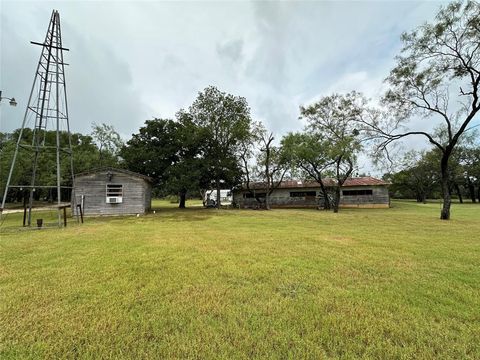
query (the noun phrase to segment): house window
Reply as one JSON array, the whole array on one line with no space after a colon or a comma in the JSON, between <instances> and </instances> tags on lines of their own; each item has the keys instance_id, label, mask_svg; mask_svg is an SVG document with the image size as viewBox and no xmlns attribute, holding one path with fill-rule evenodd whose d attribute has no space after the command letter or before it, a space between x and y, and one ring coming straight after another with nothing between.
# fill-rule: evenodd
<instances>
[{"instance_id":1,"label":"house window","mask_svg":"<svg viewBox=\"0 0 480 360\"><path fill-rule=\"evenodd\" d=\"M298 191L296 192L290 192L290 197L315 197L316 195L316 191L301 191L303 192Z\"/></svg>"},{"instance_id":2,"label":"house window","mask_svg":"<svg viewBox=\"0 0 480 360\"><path fill-rule=\"evenodd\" d=\"M368 189L364 190L343 190L342 192L344 196L364 196L373 195L373 191L371 189Z\"/></svg>"}]
</instances>

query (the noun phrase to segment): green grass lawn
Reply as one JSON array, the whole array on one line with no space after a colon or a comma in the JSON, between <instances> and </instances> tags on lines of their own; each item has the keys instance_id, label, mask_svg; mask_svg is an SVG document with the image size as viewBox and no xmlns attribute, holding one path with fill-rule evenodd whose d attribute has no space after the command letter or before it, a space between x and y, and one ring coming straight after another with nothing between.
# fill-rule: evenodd
<instances>
[{"instance_id":1,"label":"green grass lawn","mask_svg":"<svg viewBox=\"0 0 480 360\"><path fill-rule=\"evenodd\" d=\"M440 205L396 201L391 209L342 210L339 214L313 210L274 210L270 211L202 209L198 207L181 211L166 203L155 202L157 213L141 217L87 218L85 224L54 230L3 232L0 237L0 358L292 358L363 358L480 359L480 204L453 205L451 222L439 221ZM11 214L3 225L21 224L21 214Z\"/></svg>"}]
</instances>

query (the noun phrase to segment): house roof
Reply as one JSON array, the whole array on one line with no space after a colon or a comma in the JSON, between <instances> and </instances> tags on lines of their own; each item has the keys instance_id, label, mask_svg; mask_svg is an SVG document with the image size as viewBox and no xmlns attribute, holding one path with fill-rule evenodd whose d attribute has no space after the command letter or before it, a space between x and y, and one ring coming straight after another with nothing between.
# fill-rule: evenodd
<instances>
[{"instance_id":1,"label":"house roof","mask_svg":"<svg viewBox=\"0 0 480 360\"><path fill-rule=\"evenodd\" d=\"M109 167L100 167L98 168L94 168L81 173L75 174L75 177L85 176L88 175L101 172L108 172L108 171L116 173L120 173L143 179L151 183L153 183L153 179L151 177L124 169Z\"/></svg>"},{"instance_id":2,"label":"house roof","mask_svg":"<svg viewBox=\"0 0 480 360\"><path fill-rule=\"evenodd\" d=\"M345 182L342 187L372 186L383 186L390 185L390 183L383 180L371 177L366 177L348 178ZM284 180L277 188L295 188L299 189L310 188L317 188L321 185L316 181L310 180L305 181L299 180ZM265 182L256 182L254 183L250 183L250 189L265 189L266 187ZM335 185L336 181L332 178L324 178L323 182L326 187L331 187ZM246 189L243 186L242 189Z\"/></svg>"}]
</instances>

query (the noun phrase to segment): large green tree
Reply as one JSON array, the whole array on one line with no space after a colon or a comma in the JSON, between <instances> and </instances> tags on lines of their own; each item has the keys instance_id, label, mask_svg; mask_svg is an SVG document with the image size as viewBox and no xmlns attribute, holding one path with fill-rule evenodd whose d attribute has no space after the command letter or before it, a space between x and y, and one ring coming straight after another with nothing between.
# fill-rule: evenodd
<instances>
[{"instance_id":1,"label":"large green tree","mask_svg":"<svg viewBox=\"0 0 480 360\"><path fill-rule=\"evenodd\" d=\"M436 148L434 147L427 151L410 151L404 155L399 171L387 174L386 177L392 184L390 191L395 195L402 197L412 197L416 198L418 202L425 202L427 197L438 197L442 190L440 174L438 168L443 154ZM465 197L469 197L474 204L478 196L478 191L480 187L480 147L475 142L463 141L461 145L457 146L451 156L451 163L448 174L449 178L449 194L457 196L459 202L463 203ZM469 140L473 140L472 136Z\"/></svg>"},{"instance_id":2,"label":"large green tree","mask_svg":"<svg viewBox=\"0 0 480 360\"><path fill-rule=\"evenodd\" d=\"M362 140L357 129L357 120L360 118L365 106L365 100L361 94L355 92L351 92L347 94L335 94L321 98L320 100L310 105L301 107L301 117L307 121L306 132L313 134L318 138L325 139L322 150L326 155L327 161L332 164L332 171L335 177L334 188L334 197L333 208L334 212L338 212L340 201L340 190L346 180L350 177L354 170L358 153L362 148Z\"/></svg>"},{"instance_id":3,"label":"large green tree","mask_svg":"<svg viewBox=\"0 0 480 360\"><path fill-rule=\"evenodd\" d=\"M328 191L324 180L326 176L331 175L331 167L335 161L330 156L329 148L330 148L329 140L327 140L321 135L317 133L302 132L288 134L282 138L281 143L285 153L289 155L290 168L300 176L306 179L310 178L318 182L321 189L323 200L323 207L326 211L331 209L330 193Z\"/></svg>"},{"instance_id":4,"label":"large green tree","mask_svg":"<svg viewBox=\"0 0 480 360\"><path fill-rule=\"evenodd\" d=\"M186 113L178 113L176 121L169 119L155 119L146 121L144 126L140 128L138 134L133 134L131 138L121 150L120 155L123 159L125 166L130 170L152 177L155 182L155 187L165 194L175 193L179 195L179 207L184 208L188 192L197 192L204 178L205 164L201 155L203 143L199 137L201 134Z\"/></svg>"},{"instance_id":5,"label":"large green tree","mask_svg":"<svg viewBox=\"0 0 480 360\"><path fill-rule=\"evenodd\" d=\"M196 99L188 109L188 113L192 121L196 126L204 143L202 155L209 172L212 183L217 192L217 206L221 207L220 192L221 187L231 187L239 182L242 174L240 160L241 144L252 135L252 121L250 115L250 109L245 98L228 94L211 85L199 93Z\"/></svg>"},{"instance_id":6,"label":"large green tree","mask_svg":"<svg viewBox=\"0 0 480 360\"><path fill-rule=\"evenodd\" d=\"M464 173L465 184L468 190L469 195L472 202L474 203L478 200L480 204L480 146L476 146L478 147L466 148L462 153L462 165Z\"/></svg>"},{"instance_id":7,"label":"large green tree","mask_svg":"<svg viewBox=\"0 0 480 360\"><path fill-rule=\"evenodd\" d=\"M387 175L386 179L392 183L389 190L393 194L405 198L415 198L417 202L426 202L427 198L432 196L439 185L438 166L438 157L435 152L419 151L410 151L404 155L400 170L396 172Z\"/></svg>"}]
</instances>

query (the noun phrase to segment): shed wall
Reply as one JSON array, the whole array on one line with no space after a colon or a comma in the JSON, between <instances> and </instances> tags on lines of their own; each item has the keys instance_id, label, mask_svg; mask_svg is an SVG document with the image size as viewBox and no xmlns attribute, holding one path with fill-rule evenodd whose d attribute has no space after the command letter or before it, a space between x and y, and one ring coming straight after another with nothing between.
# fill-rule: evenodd
<instances>
[{"instance_id":1,"label":"shed wall","mask_svg":"<svg viewBox=\"0 0 480 360\"><path fill-rule=\"evenodd\" d=\"M341 206L346 208L361 207L365 208L368 207L389 207L390 200L387 186L374 186L368 187L365 186L361 187L354 187L342 188L341 202ZM372 195L343 195L343 190L364 190L366 189L372 190Z\"/></svg>"},{"instance_id":2,"label":"shed wall","mask_svg":"<svg viewBox=\"0 0 480 360\"><path fill-rule=\"evenodd\" d=\"M75 196L79 205L82 195L84 196L84 204L83 211L84 215L122 215L144 213L150 209L151 195L151 186L149 182L141 178L121 173L113 173L112 180L108 182L107 171L88 174L75 177ZM118 204L112 204L106 203L106 188L107 184L123 184L123 202Z\"/></svg>"},{"instance_id":3,"label":"shed wall","mask_svg":"<svg viewBox=\"0 0 480 360\"><path fill-rule=\"evenodd\" d=\"M287 188L277 189L273 191L270 197L270 203L272 207L316 207L322 204L323 193L321 191L320 187L316 188ZM340 207L389 207L389 199L388 188L385 186L360 186L354 187L342 188L342 190L359 190L372 189L372 195L366 195L344 196L341 191ZM234 192L234 202L242 208L258 207L258 201L254 198L244 198L244 194L248 193L248 191L238 190ZM307 196L291 197L290 192L308 192L315 191L316 196ZM263 193L266 191L258 190L255 193Z\"/></svg>"}]
</instances>

